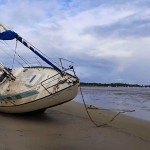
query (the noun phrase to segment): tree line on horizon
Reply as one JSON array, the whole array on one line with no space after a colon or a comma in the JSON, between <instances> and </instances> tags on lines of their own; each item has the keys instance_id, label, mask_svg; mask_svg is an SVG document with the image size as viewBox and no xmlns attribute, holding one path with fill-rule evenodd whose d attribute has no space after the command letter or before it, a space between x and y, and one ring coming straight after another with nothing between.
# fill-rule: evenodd
<instances>
[{"instance_id":1,"label":"tree line on horizon","mask_svg":"<svg viewBox=\"0 0 150 150\"><path fill-rule=\"evenodd\" d=\"M144 85L134 84L120 83L92 83L80 82L80 85L83 86L94 86L107 87L143 87L148 88L146 87L150 88L150 85Z\"/></svg>"}]
</instances>

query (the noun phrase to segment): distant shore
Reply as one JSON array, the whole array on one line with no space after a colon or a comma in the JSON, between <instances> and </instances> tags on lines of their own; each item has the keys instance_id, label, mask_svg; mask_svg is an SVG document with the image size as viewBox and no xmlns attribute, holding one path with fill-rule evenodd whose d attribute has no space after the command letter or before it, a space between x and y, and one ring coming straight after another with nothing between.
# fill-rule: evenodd
<instances>
[{"instance_id":1,"label":"distant shore","mask_svg":"<svg viewBox=\"0 0 150 150\"><path fill-rule=\"evenodd\" d=\"M139 87L150 88L150 85L144 85L134 84L120 83L94 83L80 82L80 85L83 86L88 86L95 87L93 86L104 87Z\"/></svg>"}]
</instances>

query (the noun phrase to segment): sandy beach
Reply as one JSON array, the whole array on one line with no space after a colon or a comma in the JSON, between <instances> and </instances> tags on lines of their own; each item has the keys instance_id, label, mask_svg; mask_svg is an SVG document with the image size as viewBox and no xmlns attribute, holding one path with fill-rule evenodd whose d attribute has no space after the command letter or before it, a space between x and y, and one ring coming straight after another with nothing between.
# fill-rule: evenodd
<instances>
[{"instance_id":1,"label":"sandy beach","mask_svg":"<svg viewBox=\"0 0 150 150\"><path fill-rule=\"evenodd\" d=\"M123 115L117 116L111 123L110 120L118 113L111 111L99 109L88 109L93 119L99 124L105 123L108 125L101 127L96 127L92 124L87 115L84 108L83 104L78 103L73 101L62 105L52 108L47 109L44 114L24 115L13 115L0 113L0 121L1 119L0 128L0 150L63 150L110 150L150 150L150 122L138 119Z\"/></svg>"}]
</instances>

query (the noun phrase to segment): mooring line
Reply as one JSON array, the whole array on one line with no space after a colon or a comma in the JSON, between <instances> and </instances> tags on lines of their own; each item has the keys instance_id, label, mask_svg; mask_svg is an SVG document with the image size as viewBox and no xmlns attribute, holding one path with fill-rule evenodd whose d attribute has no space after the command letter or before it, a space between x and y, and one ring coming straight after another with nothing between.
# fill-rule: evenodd
<instances>
[{"instance_id":1,"label":"mooring line","mask_svg":"<svg viewBox=\"0 0 150 150\"><path fill-rule=\"evenodd\" d=\"M80 87L80 91L82 98L84 106L88 116L89 116L90 119L93 124L97 127L101 127L106 125L108 124L102 123L103 124L98 124L94 121L89 112L86 104L85 101L81 87L82 86L78 86Z\"/></svg>"},{"instance_id":2,"label":"mooring line","mask_svg":"<svg viewBox=\"0 0 150 150\"><path fill-rule=\"evenodd\" d=\"M86 107L88 106L86 105L82 90L81 86L78 87L80 87L80 91L82 98L84 106L88 116L89 116L89 118L91 121L96 127L100 127L108 125L108 124L109 123L113 121L114 121L114 120L119 114L129 112L133 112L136 110L119 110L119 111L114 117L113 116L111 120L109 120L108 123L107 123L98 124L94 121L89 112L88 109L92 109L103 110L116 110L117 112L117 109L107 109L103 108L101 109L94 106L93 108L91 104L90 107Z\"/></svg>"}]
</instances>

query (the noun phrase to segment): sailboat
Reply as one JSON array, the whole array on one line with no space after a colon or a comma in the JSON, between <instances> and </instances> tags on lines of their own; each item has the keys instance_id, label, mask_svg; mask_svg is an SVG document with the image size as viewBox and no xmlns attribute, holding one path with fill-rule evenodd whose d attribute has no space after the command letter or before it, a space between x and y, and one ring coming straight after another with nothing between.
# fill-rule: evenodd
<instances>
[{"instance_id":1,"label":"sailboat","mask_svg":"<svg viewBox=\"0 0 150 150\"><path fill-rule=\"evenodd\" d=\"M41 53L34 47L28 42L15 32L9 29L4 25L0 23L1 32L0 33L0 40L11 40L15 39L20 42L36 55L49 66L45 66L17 67L9 68L0 63L0 112L11 113L19 113L40 112L44 112L48 108L56 106L62 104L71 100L75 98L78 92L79 79L76 75L73 65L67 67L63 67L62 61L61 63L61 67L56 65L47 57ZM73 73L68 73L68 70L72 72Z\"/></svg>"}]
</instances>

